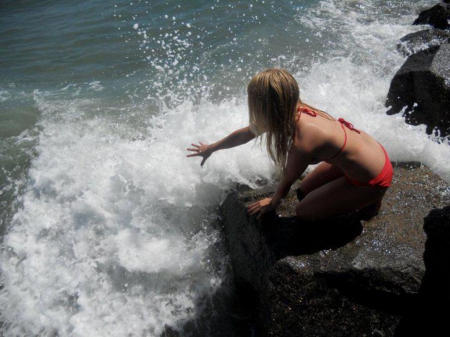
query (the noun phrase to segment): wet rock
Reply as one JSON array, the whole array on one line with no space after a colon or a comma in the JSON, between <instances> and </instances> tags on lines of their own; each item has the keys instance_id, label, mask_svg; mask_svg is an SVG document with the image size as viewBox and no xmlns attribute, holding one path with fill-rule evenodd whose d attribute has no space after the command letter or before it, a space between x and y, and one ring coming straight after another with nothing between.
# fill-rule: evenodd
<instances>
[{"instance_id":1,"label":"wet rock","mask_svg":"<svg viewBox=\"0 0 450 337\"><path fill-rule=\"evenodd\" d=\"M450 105L450 44L445 43L440 46L430 48L411 55L396 74L391 82L385 106L390 107L386 114L392 115L402 111L406 122L413 125L425 124L427 133L432 134L434 130L439 130L441 136L445 136L450 134L450 111L448 108Z\"/></svg>"},{"instance_id":2,"label":"wet rock","mask_svg":"<svg viewBox=\"0 0 450 337\"><path fill-rule=\"evenodd\" d=\"M320 223L298 222L293 215L296 199L292 190L278 214L268 214L259 221L246 214L245 205L273 193L273 185L258 191L232 191L221 205L236 284L243 290L242 296L254 305L257 336L394 336L411 335L411 329L430 329L429 322L433 319L434 326L439 326L439 315L426 315L425 308L417 309L425 303L428 308L439 300L439 304L450 305L449 287L450 283L450 187L429 170L419 164L396 165L393 185L386 194L383 208L379 215L369 220L361 220L357 212ZM419 320L417 312L422 313Z\"/></svg>"},{"instance_id":3,"label":"wet rock","mask_svg":"<svg viewBox=\"0 0 450 337\"><path fill-rule=\"evenodd\" d=\"M423 50L433 47L438 46L444 43L450 43L450 32L442 30L434 29L429 30L425 30L405 35L404 37L400 39L400 43L397 44L397 48L403 55L408 56Z\"/></svg>"},{"instance_id":4,"label":"wet rock","mask_svg":"<svg viewBox=\"0 0 450 337\"><path fill-rule=\"evenodd\" d=\"M420 13L418 17L413 24L416 25L424 24L428 24L436 28L443 29L450 29L449 19L450 21L450 7L449 0L444 0L431 8Z\"/></svg>"}]
</instances>

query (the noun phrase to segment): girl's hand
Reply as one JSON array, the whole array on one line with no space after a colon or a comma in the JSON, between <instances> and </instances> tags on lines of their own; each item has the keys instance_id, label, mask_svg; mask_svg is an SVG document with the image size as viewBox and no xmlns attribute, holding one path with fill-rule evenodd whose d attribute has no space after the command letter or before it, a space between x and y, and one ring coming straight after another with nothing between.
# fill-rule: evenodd
<instances>
[{"instance_id":1,"label":"girl's hand","mask_svg":"<svg viewBox=\"0 0 450 337\"><path fill-rule=\"evenodd\" d=\"M256 217L259 219L264 213L275 210L274 204L273 206L271 202L273 198L266 198L264 199L259 201L253 204L248 207L248 211L250 215L260 214Z\"/></svg>"},{"instance_id":2,"label":"girl's hand","mask_svg":"<svg viewBox=\"0 0 450 337\"><path fill-rule=\"evenodd\" d=\"M199 145L197 144L192 143L193 148L187 148L188 152L189 151L197 152L192 154L187 155L187 157L201 156L203 159L200 165L203 166L206 160L211 156L212 152L207 144L203 144L202 142L199 142Z\"/></svg>"}]
</instances>

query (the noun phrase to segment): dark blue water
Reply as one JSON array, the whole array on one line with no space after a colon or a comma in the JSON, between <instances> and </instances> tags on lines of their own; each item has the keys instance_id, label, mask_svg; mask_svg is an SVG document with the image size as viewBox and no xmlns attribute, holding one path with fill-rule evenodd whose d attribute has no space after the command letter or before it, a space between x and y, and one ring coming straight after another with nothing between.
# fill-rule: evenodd
<instances>
[{"instance_id":1,"label":"dark blue water","mask_svg":"<svg viewBox=\"0 0 450 337\"><path fill-rule=\"evenodd\" d=\"M246 88L249 78L262 69L275 66L288 68L299 82L303 99L333 114L342 116L375 136L387 148L393 160L421 160L449 182L450 149L427 138L424 126L408 127L400 116L386 116L384 102L391 78L405 60L394 48L399 38L422 27L410 26L420 10L435 4L430 1L297 1L114 1L99 0L93 1L3 1L0 5L0 153L1 252L0 329L4 336L157 336L174 331L187 336L224 336L249 335L246 313L236 304L229 261L217 209L225 190L239 183L256 187L257 178L273 179L274 170L263 150L251 144L216 154L201 169L198 160L185 158L185 148L193 141L212 142L247 123Z\"/></svg>"}]
</instances>

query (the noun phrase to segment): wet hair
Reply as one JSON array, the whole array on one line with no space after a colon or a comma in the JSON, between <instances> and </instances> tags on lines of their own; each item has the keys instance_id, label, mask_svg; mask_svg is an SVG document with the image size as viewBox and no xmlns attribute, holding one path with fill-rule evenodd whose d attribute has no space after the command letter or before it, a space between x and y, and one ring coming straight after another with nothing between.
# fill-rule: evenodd
<instances>
[{"instance_id":1,"label":"wet hair","mask_svg":"<svg viewBox=\"0 0 450 337\"><path fill-rule=\"evenodd\" d=\"M295 118L297 111L297 107L300 101L298 84L292 75L284 69L272 68L259 73L252 78L247 88L250 125L257 129L258 133L266 132L266 146L270 157L278 167L284 168L286 164L287 154L292 144L295 130Z\"/></svg>"}]
</instances>

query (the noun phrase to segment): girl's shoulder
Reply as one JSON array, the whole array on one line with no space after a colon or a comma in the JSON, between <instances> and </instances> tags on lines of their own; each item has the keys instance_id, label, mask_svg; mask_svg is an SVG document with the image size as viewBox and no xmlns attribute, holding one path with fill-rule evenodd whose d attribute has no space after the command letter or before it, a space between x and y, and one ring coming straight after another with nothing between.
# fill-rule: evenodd
<instances>
[{"instance_id":1,"label":"girl's shoulder","mask_svg":"<svg viewBox=\"0 0 450 337\"><path fill-rule=\"evenodd\" d=\"M296 123L296 130L293 145L302 150L309 153L314 152L314 150L326 143L329 138L328 132L321 127L320 123L315 122L315 118L307 119L303 117L303 120Z\"/></svg>"},{"instance_id":2,"label":"girl's shoulder","mask_svg":"<svg viewBox=\"0 0 450 337\"><path fill-rule=\"evenodd\" d=\"M294 146L299 150L315 158L329 158L341 148L345 140L345 135L340 122L334 119L329 119L318 116L316 118L307 116L304 116L310 118L305 118L296 125L296 133L294 141Z\"/></svg>"}]
</instances>

